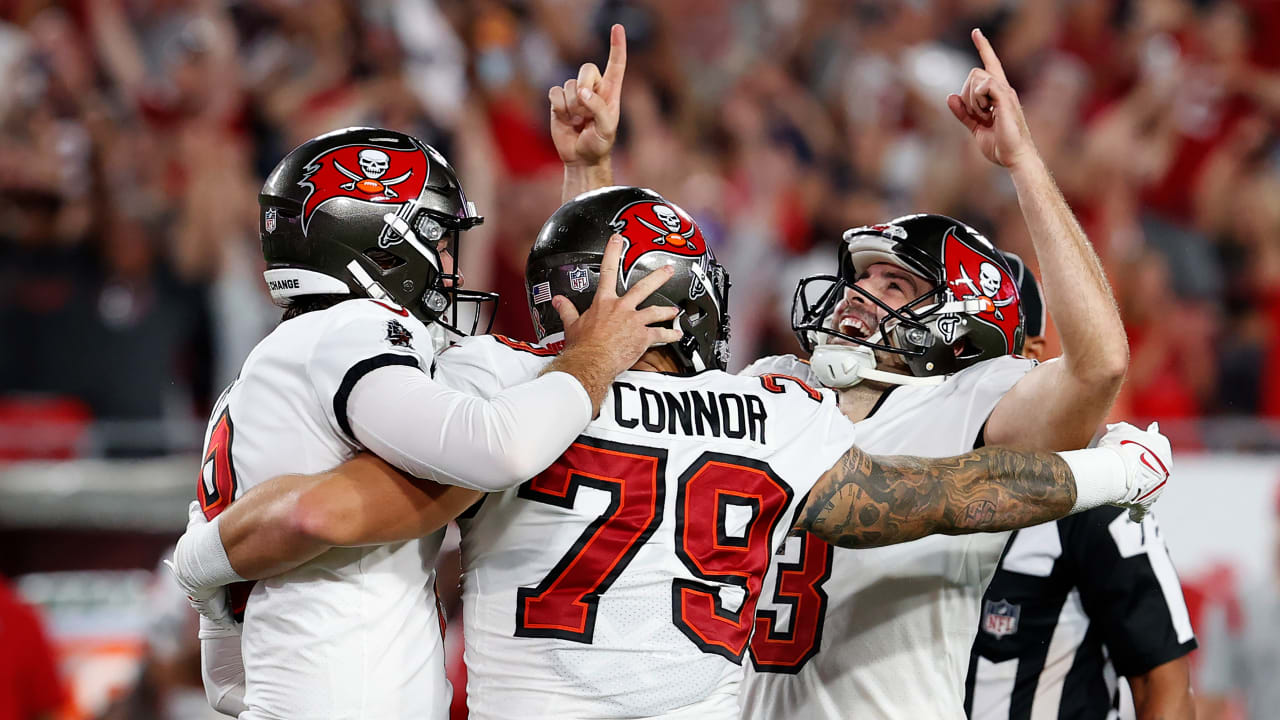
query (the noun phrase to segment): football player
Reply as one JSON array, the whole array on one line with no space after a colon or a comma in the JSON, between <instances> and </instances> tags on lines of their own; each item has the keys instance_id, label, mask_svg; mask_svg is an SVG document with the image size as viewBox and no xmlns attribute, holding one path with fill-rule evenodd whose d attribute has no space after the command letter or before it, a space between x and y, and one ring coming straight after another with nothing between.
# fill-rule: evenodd
<instances>
[{"instance_id":1,"label":"football player","mask_svg":"<svg viewBox=\"0 0 1280 720\"><path fill-rule=\"evenodd\" d=\"M398 543L364 537L363 546L332 550L317 543L303 550L310 562L235 593L229 611L223 608L221 586L242 577L224 554L218 518L245 492L276 474L319 472L367 450L415 479L384 469L378 495L316 495L294 485L291 521L306 529L332 514L361 514L361 500L440 510L445 520L474 500L477 491L503 491L544 470L568 447L598 409L615 374L631 366L649 345L677 340L681 333L667 326L677 309L636 306L672 274L665 269L633 284L622 297L604 295L574 323L567 349L542 371L483 399L447 388L431 377L439 327L459 331L459 302L492 300L490 295L465 291L455 261L460 234L481 222L444 157L414 137L386 129L350 128L320 136L294 149L272 172L261 191L261 236L271 296L286 309L282 323L250 353L238 378L217 401L207 432L194 516L214 522L194 524L175 550L174 568L180 582L207 616L204 624L206 685L214 706L243 718L309 717L445 718L450 695L443 668L440 631L431 589L441 521L423 511L411 531L396 527ZM236 682L242 649L246 685ZM243 617L243 631L226 617L227 611Z\"/></svg>"},{"instance_id":2,"label":"football player","mask_svg":"<svg viewBox=\"0 0 1280 720\"><path fill-rule=\"evenodd\" d=\"M648 302L678 309L682 339L651 350L614 382L599 415L560 458L517 488L490 494L461 517L469 710L474 718L657 717L737 718L742 664L755 623L755 607L770 560L790 531L805 531L843 547L868 547L903 542L935 533L960 534L1020 527L1112 501L1145 508L1168 479L1140 463L1144 454L1170 463L1167 441L1155 433L1120 427L1097 449L1054 454L985 448L942 460L870 456L853 445L855 431L832 395L787 375L738 376L726 374L728 278L691 217L652 191L621 187L588 192L559 209L542 228L525 271L540 346L494 336L467 339L437 357L437 378L483 397L499 394L557 361L551 348L598 293L611 297L667 266L676 268ZM416 510L405 503L381 503L347 529L349 542L386 538L386 527L412 525ZM238 533L224 548L230 562L247 575L294 560L280 550L266 563L261 541ZM316 476L321 484L338 483L379 498L369 460ZM263 520L287 527L286 517L272 519L266 488L245 495L224 517L259 510ZM259 567L241 566L241 557L258 558Z\"/></svg>"},{"instance_id":3,"label":"football player","mask_svg":"<svg viewBox=\"0 0 1280 720\"><path fill-rule=\"evenodd\" d=\"M971 34L985 67L972 70L960 94L946 101L989 160L1008 169L1043 272L1045 298L1062 340L1063 356L1042 364L1016 356L1023 343L1022 310L1017 287L1004 260L981 234L963 223L940 215L913 215L845 232L835 277L807 279L797 290L793 326L811 356L812 366L790 357L760 360L748 372L791 374L839 390L842 409L857 423L859 445L868 452L946 456L991 444L1056 451L1085 446L1109 411L1127 366L1127 338L1100 263L1037 153L1018 102L988 41L977 29ZM758 614L743 714L747 718L964 718L964 682L984 591L1007 539L1006 533L953 538L940 537L862 553L835 553L813 535L791 539L766 583Z\"/></svg>"}]
</instances>

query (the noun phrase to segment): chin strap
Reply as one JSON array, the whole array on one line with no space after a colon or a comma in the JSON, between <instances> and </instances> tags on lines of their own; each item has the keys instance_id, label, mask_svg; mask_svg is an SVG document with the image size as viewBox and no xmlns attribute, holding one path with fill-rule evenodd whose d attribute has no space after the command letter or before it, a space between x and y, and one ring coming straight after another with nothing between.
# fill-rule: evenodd
<instances>
[{"instance_id":1,"label":"chin strap","mask_svg":"<svg viewBox=\"0 0 1280 720\"><path fill-rule=\"evenodd\" d=\"M926 386L939 384L945 380L944 375L920 377L889 372L876 369L876 360L872 349L861 345L846 345L822 344L815 348L810 357L811 368L822 384L828 388L841 389L855 386L864 380L900 385ZM879 332L867 339L872 342L879 342Z\"/></svg>"}]
</instances>

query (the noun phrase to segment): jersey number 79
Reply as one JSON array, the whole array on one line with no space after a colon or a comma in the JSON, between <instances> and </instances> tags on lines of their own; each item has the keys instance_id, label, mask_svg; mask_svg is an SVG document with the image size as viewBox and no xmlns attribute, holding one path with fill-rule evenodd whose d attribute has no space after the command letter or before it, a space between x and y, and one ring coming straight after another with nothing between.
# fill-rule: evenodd
<instances>
[{"instance_id":1,"label":"jersey number 79","mask_svg":"<svg viewBox=\"0 0 1280 720\"><path fill-rule=\"evenodd\" d=\"M673 623L703 652L718 654L740 664L754 625L755 606L770 559L772 533L792 498L792 492L764 462L706 451L680 474L675 507L675 553L695 579L677 578L671 584ZM539 585L518 590L515 636L551 637L591 644L598 602L664 520L666 451L582 437L547 470L519 488L519 497L562 507L573 507L579 487L588 486L610 492L611 504L585 530ZM721 584L737 585L745 590L745 599L735 611L723 605L718 591ZM731 513L750 518L741 534L728 533L726 520Z\"/></svg>"}]
</instances>

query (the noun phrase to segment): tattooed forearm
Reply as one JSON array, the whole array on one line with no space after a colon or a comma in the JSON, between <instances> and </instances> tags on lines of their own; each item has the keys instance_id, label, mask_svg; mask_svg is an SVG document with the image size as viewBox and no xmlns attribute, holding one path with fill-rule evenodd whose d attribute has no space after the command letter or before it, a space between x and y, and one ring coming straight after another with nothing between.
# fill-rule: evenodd
<instances>
[{"instance_id":1,"label":"tattooed forearm","mask_svg":"<svg viewBox=\"0 0 1280 720\"><path fill-rule=\"evenodd\" d=\"M908 541L934 533L955 534L1014 529L1050 521L1066 515L1076 502L1076 486L1070 469L1059 456L1049 453L1018 451L996 447L984 448L957 457L933 459L905 456L873 456L854 447L814 485L795 529L807 530L833 544L844 547L872 547Z\"/></svg>"}]
</instances>

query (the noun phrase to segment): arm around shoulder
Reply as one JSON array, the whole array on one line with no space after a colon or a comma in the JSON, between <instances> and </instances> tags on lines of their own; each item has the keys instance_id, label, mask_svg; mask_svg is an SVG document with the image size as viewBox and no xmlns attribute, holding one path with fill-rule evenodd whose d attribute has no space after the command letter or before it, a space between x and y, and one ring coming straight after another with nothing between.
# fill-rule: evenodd
<instances>
[{"instance_id":1,"label":"arm around shoulder","mask_svg":"<svg viewBox=\"0 0 1280 720\"><path fill-rule=\"evenodd\" d=\"M359 382L349 396L348 415L354 438L376 455L413 476L486 492L507 490L532 477L552 463L585 428L591 418L591 406L579 381L562 373L548 373L529 382L509 387L486 399L448 389L416 369L394 366L376 369Z\"/></svg>"},{"instance_id":2,"label":"arm around shoulder","mask_svg":"<svg viewBox=\"0 0 1280 720\"><path fill-rule=\"evenodd\" d=\"M333 547L371 545L410 540L437 531L476 500L481 493L409 477L377 458L364 453L330 471L309 475L285 475L268 480L232 504L218 519L221 539L232 567L245 579L260 579L291 570Z\"/></svg>"}]
</instances>

